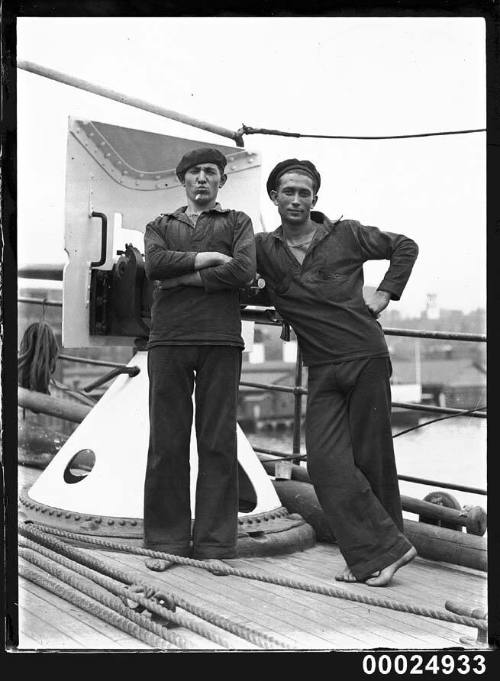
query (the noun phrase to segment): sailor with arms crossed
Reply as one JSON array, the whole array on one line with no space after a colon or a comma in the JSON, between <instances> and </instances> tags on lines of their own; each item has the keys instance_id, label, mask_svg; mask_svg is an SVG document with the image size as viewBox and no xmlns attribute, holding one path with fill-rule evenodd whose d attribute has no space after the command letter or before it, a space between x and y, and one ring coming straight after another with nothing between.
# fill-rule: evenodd
<instances>
[{"instance_id":1,"label":"sailor with arms crossed","mask_svg":"<svg viewBox=\"0 0 500 681\"><path fill-rule=\"evenodd\" d=\"M245 213L221 207L217 200L218 191L226 183L226 157L216 149L205 147L184 154L175 171L185 189L187 205L160 216L147 225L145 236L145 264L147 277L159 281L152 307L148 358L150 421L150 436L144 494L144 543L147 548L202 559L235 558L238 526L238 473L236 435L236 414L242 348L239 290L255 277L255 244L251 220ZM193 416L192 391L195 395L195 421L199 465L196 489L196 517L191 531L190 484L190 439Z\"/></svg>"}]
</instances>

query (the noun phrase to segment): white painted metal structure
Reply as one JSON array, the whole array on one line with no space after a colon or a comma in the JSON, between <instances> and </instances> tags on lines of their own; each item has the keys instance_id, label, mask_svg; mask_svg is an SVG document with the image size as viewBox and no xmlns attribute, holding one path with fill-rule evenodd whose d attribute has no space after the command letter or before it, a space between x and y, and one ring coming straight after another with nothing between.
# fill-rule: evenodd
<instances>
[{"instance_id":1,"label":"white painted metal structure","mask_svg":"<svg viewBox=\"0 0 500 681\"><path fill-rule=\"evenodd\" d=\"M67 441L30 489L27 496L32 500L45 505L79 513L113 517L143 518L143 493L149 433L147 357L145 352L138 352L132 359L128 366L138 366L141 372L135 377L119 376ZM256 505L251 514L258 514L280 508L281 504L269 477L266 473L241 429L238 426L238 461L252 484L256 497ZM91 449L95 455L95 463L90 473L77 482L65 482L65 470L78 452ZM195 513L195 489L197 470L197 452L196 437L193 429L191 437L191 493L193 518Z\"/></svg>"},{"instance_id":2,"label":"white painted metal structure","mask_svg":"<svg viewBox=\"0 0 500 681\"><path fill-rule=\"evenodd\" d=\"M116 259L116 250L124 247L126 241L115 243L115 222L121 222L121 228L143 232L147 223L161 213L173 210L185 203L185 193L175 174L175 165L185 152L206 143L100 123L70 119L68 132L65 246L69 260L64 270L63 287L63 343L65 347L82 347L131 344L135 338L89 336L89 291L91 264L101 257L101 234L99 221L91 216L93 210L108 216L106 259L100 269L111 270ZM62 509L72 513L113 518L143 519L143 493L149 435L147 353L140 350L128 364L141 368L135 377L120 375L64 445L28 492L29 499L50 509ZM222 205L245 211L256 225L258 220L260 160L256 153L211 143L228 157L228 181L218 197ZM238 461L252 489L254 506L250 513L239 513L245 517L276 511L282 507L271 481L238 425ZM94 465L88 474L79 478L68 476L73 461L81 450L90 450L95 456ZM196 436L193 428L190 451L192 515L195 515L195 489L198 465ZM243 322L242 333L247 351L253 348L254 322Z\"/></svg>"},{"instance_id":3,"label":"white painted metal structure","mask_svg":"<svg viewBox=\"0 0 500 681\"><path fill-rule=\"evenodd\" d=\"M182 155L192 149L205 146L217 147L228 159L226 170L229 179L219 193L218 199L222 205L246 212L252 219L254 227L259 224L260 158L258 154L240 148L164 135L107 124L69 118L66 167L65 231L65 249L69 258L64 270L63 289L63 346L67 348L133 344L134 338L89 335L90 263L99 261L101 253L101 227L99 219L90 217L93 211L104 213L108 218L106 261L99 269L110 270L117 258L116 251L125 247L126 235L121 242L115 243L115 233L118 227L143 233L147 223L162 213L172 211L185 204L185 193L175 174L175 168Z\"/></svg>"}]
</instances>

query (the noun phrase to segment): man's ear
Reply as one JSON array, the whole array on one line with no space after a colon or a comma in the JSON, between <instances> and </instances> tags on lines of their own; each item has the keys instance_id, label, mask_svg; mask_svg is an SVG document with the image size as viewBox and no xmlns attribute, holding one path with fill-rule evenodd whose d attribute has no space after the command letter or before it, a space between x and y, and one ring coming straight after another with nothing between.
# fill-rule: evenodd
<instances>
[{"instance_id":1,"label":"man's ear","mask_svg":"<svg viewBox=\"0 0 500 681\"><path fill-rule=\"evenodd\" d=\"M318 195L316 194L313 199L311 206L312 207L314 207L316 204L318 199Z\"/></svg>"},{"instance_id":2,"label":"man's ear","mask_svg":"<svg viewBox=\"0 0 500 681\"><path fill-rule=\"evenodd\" d=\"M270 197L272 201L275 205L278 205L278 201L277 196L278 198L278 192L275 190L271 190L270 193Z\"/></svg>"},{"instance_id":3,"label":"man's ear","mask_svg":"<svg viewBox=\"0 0 500 681\"><path fill-rule=\"evenodd\" d=\"M227 178L227 176L224 172L221 176L221 178L219 184L219 188L222 188L226 182Z\"/></svg>"}]
</instances>

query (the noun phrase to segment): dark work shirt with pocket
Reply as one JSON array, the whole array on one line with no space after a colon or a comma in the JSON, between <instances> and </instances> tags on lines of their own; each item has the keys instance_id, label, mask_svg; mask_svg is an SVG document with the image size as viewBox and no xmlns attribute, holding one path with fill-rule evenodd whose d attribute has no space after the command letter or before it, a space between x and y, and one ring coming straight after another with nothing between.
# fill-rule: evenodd
<instances>
[{"instance_id":1,"label":"dark work shirt with pocket","mask_svg":"<svg viewBox=\"0 0 500 681\"><path fill-rule=\"evenodd\" d=\"M182 285L167 289L155 288L151 313L151 327L148 347L159 345L229 345L242 347L239 289L245 286L255 275L255 246L252 222L246 214L240 211L223 209L217 207L201 214L194 225L186 214L186 207L180 208L173 213L161 215L147 225L145 235L145 267L148 278L154 280L164 280L193 272L196 253L206 251L216 251L229 256L233 259L222 265L198 270L204 286L200 287Z\"/></svg>"},{"instance_id":2,"label":"dark work shirt with pocket","mask_svg":"<svg viewBox=\"0 0 500 681\"><path fill-rule=\"evenodd\" d=\"M309 366L372 357L389 356L382 327L369 310L363 298L363 263L372 259L389 259L390 265L378 289L388 292L393 300L399 300L418 254L417 243L403 235L382 231L376 227L366 226L354 220L331 221L320 212L313 211L310 218L315 222L316 231L302 264L293 255L285 240L281 226L271 233L256 234L257 260L257 271L265 279L270 298L281 316L291 324L297 336L305 364Z\"/></svg>"}]
</instances>

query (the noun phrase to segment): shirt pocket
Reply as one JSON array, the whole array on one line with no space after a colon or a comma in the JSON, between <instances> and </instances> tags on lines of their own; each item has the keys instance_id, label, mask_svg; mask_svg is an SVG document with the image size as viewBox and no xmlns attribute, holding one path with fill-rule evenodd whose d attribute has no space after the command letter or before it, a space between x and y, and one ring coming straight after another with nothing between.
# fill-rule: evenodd
<instances>
[{"instance_id":1,"label":"shirt pocket","mask_svg":"<svg viewBox=\"0 0 500 681\"><path fill-rule=\"evenodd\" d=\"M350 277L348 274L337 272L332 272L325 269L319 269L314 277L315 283L318 287L320 294L327 298L329 300L340 301L347 300L351 297L352 293L350 281Z\"/></svg>"}]
</instances>

